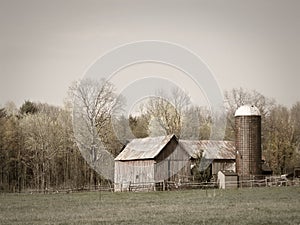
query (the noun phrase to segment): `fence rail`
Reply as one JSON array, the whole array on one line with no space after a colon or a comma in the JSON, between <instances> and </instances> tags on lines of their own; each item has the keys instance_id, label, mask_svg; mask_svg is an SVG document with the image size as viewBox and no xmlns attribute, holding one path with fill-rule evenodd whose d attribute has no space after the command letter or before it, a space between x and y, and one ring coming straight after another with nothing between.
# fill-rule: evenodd
<instances>
[{"instance_id":1,"label":"fence rail","mask_svg":"<svg viewBox=\"0 0 300 225\"><path fill-rule=\"evenodd\" d=\"M18 193L40 194L52 194L67 193L65 194L80 192L113 192L114 190L114 189L113 185L109 186L107 185L89 185L91 186L77 187L70 187L54 188L36 189L25 189Z\"/></svg>"},{"instance_id":2,"label":"fence rail","mask_svg":"<svg viewBox=\"0 0 300 225\"><path fill-rule=\"evenodd\" d=\"M32 189L28 189L21 192L26 193L36 194L41 193L45 194L68 193L82 192L86 191L109 192L118 191L125 192L158 191L170 191L174 190L197 189L207 189L220 188L220 182L185 182L163 181L158 182L130 183L117 184L103 185L96 185L80 187L68 188L51 188L42 190ZM225 182L226 188L238 187L239 188L264 187L287 186L300 186L300 180L299 178L291 180L283 178L279 176L274 176L270 177L267 177L264 179L240 180L236 182L230 181Z\"/></svg>"},{"instance_id":3,"label":"fence rail","mask_svg":"<svg viewBox=\"0 0 300 225\"><path fill-rule=\"evenodd\" d=\"M174 190L195 189L205 189L220 188L220 182L202 182L198 183L194 182L183 182L185 183L166 181L161 181L159 182L155 182L135 183L119 184L120 188L116 191L127 191L131 192L148 191L165 191ZM264 187L287 186L300 186L300 179L289 180L287 179L283 179L280 177L268 177L264 179L242 180L225 182L225 186L229 188L233 188L234 187L239 188Z\"/></svg>"}]
</instances>

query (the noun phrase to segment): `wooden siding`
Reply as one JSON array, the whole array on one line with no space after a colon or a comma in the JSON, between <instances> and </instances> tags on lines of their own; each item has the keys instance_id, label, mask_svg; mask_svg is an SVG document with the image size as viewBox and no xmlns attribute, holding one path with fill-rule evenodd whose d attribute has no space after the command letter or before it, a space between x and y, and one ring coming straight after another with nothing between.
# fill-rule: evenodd
<instances>
[{"instance_id":1,"label":"wooden siding","mask_svg":"<svg viewBox=\"0 0 300 225\"><path fill-rule=\"evenodd\" d=\"M129 184L132 183L145 183L154 182L154 160L134 160L130 161L115 161L115 175L114 179L115 183L115 191L121 191L121 189L126 189Z\"/></svg>"},{"instance_id":2,"label":"wooden siding","mask_svg":"<svg viewBox=\"0 0 300 225\"><path fill-rule=\"evenodd\" d=\"M238 178L237 174L229 172L227 172L219 171L217 175L218 175L218 182L219 188L224 189L233 188L237 188L238 186Z\"/></svg>"},{"instance_id":3,"label":"wooden siding","mask_svg":"<svg viewBox=\"0 0 300 225\"><path fill-rule=\"evenodd\" d=\"M179 145L178 144L176 140L171 140L171 141L165 148L158 156L154 167L155 181L157 182L165 180L174 181L188 181L188 177L191 176L191 163L189 159L190 158L188 153Z\"/></svg>"}]
</instances>

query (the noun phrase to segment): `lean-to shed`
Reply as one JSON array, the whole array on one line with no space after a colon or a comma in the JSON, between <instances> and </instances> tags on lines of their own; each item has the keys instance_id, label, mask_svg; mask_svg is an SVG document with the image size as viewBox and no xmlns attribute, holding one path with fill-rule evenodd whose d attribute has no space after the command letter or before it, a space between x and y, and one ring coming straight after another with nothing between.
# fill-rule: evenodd
<instances>
[{"instance_id":1,"label":"lean-to shed","mask_svg":"<svg viewBox=\"0 0 300 225\"><path fill-rule=\"evenodd\" d=\"M235 171L235 146L234 142L230 141L206 140L180 140L180 143L184 149L188 152L191 158L191 165L195 164L197 158L201 157L203 158L201 166L205 168L209 166L211 167L211 172L213 176L217 175L218 171L223 170L230 170Z\"/></svg>"}]
</instances>

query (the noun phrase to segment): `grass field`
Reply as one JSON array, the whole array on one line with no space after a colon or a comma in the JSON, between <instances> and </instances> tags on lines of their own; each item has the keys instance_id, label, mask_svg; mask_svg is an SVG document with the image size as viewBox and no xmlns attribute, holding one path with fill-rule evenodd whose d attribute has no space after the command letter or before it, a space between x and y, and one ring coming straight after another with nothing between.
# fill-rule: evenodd
<instances>
[{"instance_id":1,"label":"grass field","mask_svg":"<svg viewBox=\"0 0 300 225\"><path fill-rule=\"evenodd\" d=\"M300 225L300 187L279 187L275 188L249 188L230 190L196 190L165 192L131 193L89 192L65 194L36 194L32 195L28 194L0 194L0 224L295 224Z\"/></svg>"}]
</instances>

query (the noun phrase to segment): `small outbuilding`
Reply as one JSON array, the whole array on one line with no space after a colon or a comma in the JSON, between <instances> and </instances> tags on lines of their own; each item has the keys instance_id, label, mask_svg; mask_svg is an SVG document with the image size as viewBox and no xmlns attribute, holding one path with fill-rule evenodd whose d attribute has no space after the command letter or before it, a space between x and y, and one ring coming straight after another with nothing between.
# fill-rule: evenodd
<instances>
[{"instance_id":1,"label":"small outbuilding","mask_svg":"<svg viewBox=\"0 0 300 225\"><path fill-rule=\"evenodd\" d=\"M228 170L230 171L219 171L218 174L218 184L220 189L237 188L238 186L238 176L236 172Z\"/></svg>"}]
</instances>

